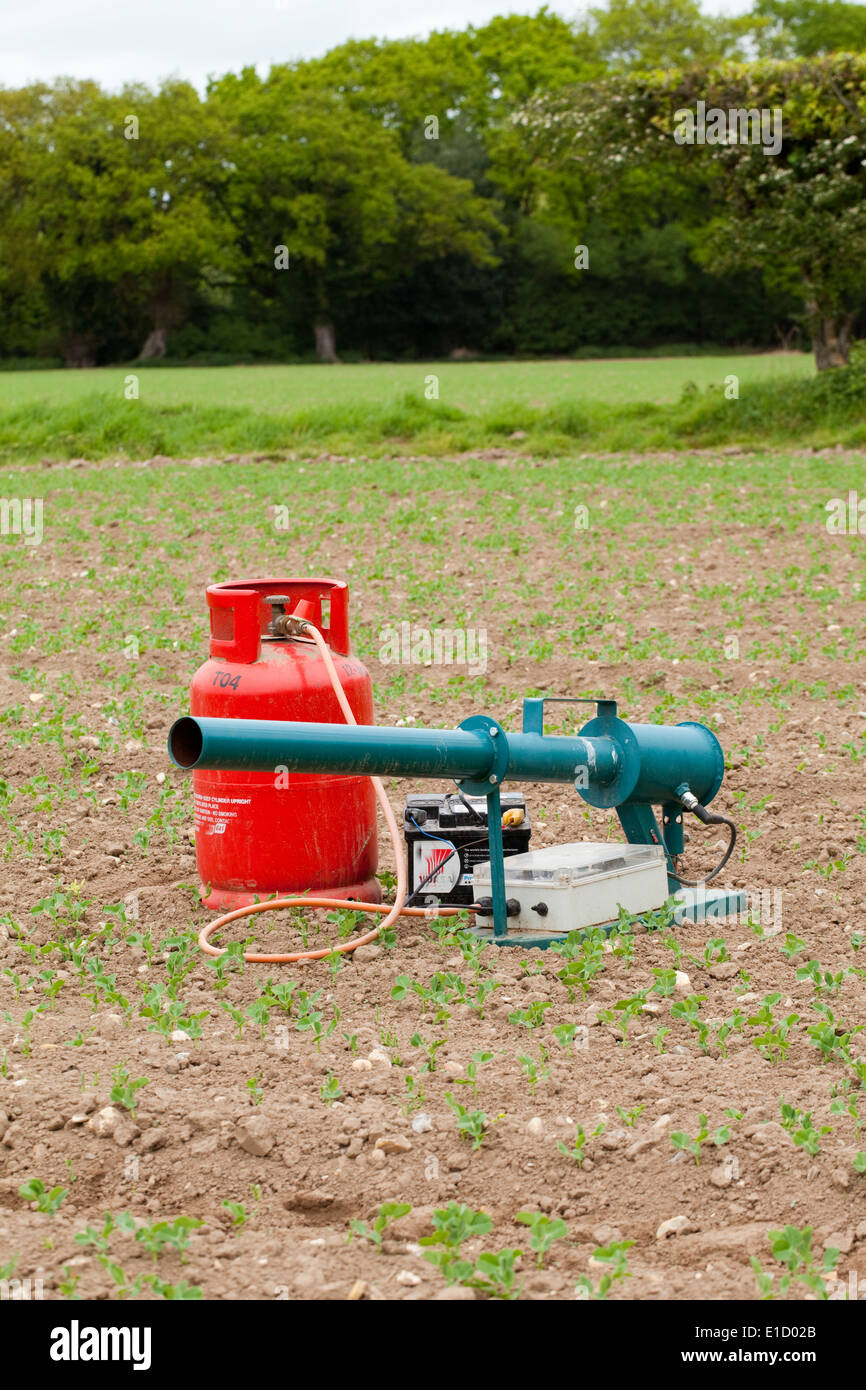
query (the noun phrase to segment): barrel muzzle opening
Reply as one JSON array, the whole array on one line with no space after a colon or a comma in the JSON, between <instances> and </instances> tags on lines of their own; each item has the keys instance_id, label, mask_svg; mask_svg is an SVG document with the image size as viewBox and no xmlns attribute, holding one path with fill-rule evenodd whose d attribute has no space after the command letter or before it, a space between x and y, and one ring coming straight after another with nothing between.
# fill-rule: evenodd
<instances>
[{"instance_id":1,"label":"barrel muzzle opening","mask_svg":"<svg viewBox=\"0 0 866 1390\"><path fill-rule=\"evenodd\" d=\"M198 721L188 715L176 720L169 733L169 753L176 766L186 770L194 768L203 751L203 735Z\"/></svg>"}]
</instances>

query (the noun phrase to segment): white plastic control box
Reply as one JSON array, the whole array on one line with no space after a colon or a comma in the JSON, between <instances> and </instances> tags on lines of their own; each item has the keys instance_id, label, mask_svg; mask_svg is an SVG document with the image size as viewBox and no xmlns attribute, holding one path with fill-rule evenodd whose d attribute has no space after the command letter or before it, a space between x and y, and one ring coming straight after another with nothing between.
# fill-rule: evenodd
<instances>
[{"instance_id":1,"label":"white plastic control box","mask_svg":"<svg viewBox=\"0 0 866 1390\"><path fill-rule=\"evenodd\" d=\"M665 854L662 846L580 841L509 856L505 861L506 898L519 901L521 914L508 918L508 931L525 929L537 932L565 933L617 921L620 906L632 914L655 910L662 905L669 895ZM474 873L475 901L491 896L490 865L488 861L476 865ZM478 918L478 924L492 924L492 915Z\"/></svg>"}]
</instances>

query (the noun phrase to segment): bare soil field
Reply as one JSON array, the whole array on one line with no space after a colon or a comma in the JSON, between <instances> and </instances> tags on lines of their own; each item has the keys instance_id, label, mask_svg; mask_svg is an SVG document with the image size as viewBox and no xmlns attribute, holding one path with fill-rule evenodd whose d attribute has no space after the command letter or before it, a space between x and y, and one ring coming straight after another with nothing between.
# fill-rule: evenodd
<instances>
[{"instance_id":1,"label":"bare soil field","mask_svg":"<svg viewBox=\"0 0 866 1390\"><path fill-rule=\"evenodd\" d=\"M866 534L827 529L829 500L866 492L864 455L700 455L533 460L494 450L452 460L311 458L72 463L7 474L3 495L42 501L42 543L5 534L0 649L0 1275L40 1282L44 1298L371 1299L758 1299L754 1256L778 1296L866 1295L866 981L866 632ZM393 939L331 963L215 969L195 943L210 914L197 900L190 780L170 765L164 740L207 649L206 583L275 574L346 577L355 649L374 677L377 722L449 727L482 710L517 728L525 694L608 695L626 720L706 722L726 749L726 777L714 806L738 822L738 846L720 881L747 889L751 911L737 918L615 935L574 984L560 978L567 960L551 951L474 950L447 923L404 918ZM380 630L405 621L485 630L487 671L380 662ZM526 787L535 848L568 840L622 838L614 813L590 810L570 788ZM236 935L276 950L333 940L333 922L266 913ZM449 1202L471 1209L455 1242L421 1246ZM694 825L687 866L694 878L715 863L718 838ZM768 1234L790 1227L812 1235L786 1267ZM398 813L408 792L435 785L390 782ZM408 1210L374 1231L382 1203ZM381 831L380 873L395 868ZM567 706L549 731L576 727Z\"/></svg>"}]
</instances>

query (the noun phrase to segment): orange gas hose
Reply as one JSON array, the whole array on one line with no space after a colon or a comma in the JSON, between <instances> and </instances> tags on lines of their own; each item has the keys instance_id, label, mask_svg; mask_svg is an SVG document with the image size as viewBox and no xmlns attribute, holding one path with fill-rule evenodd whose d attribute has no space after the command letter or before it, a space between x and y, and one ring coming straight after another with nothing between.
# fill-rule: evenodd
<instances>
[{"instance_id":1,"label":"orange gas hose","mask_svg":"<svg viewBox=\"0 0 866 1390\"><path fill-rule=\"evenodd\" d=\"M224 914L202 928L198 937L198 944L204 952L213 957L221 956L225 951L210 944L210 936L234 920L249 917L260 912L281 910L293 907L342 909L387 914L369 933L346 943L324 949L279 953L246 952L243 959L251 963L293 963L305 960L316 960L353 951L362 945L371 943L400 916L430 916L427 908L404 908L407 889L407 877L396 819L381 780L374 775L371 780L391 837L397 868L396 896L393 904L372 904L350 900L321 897L289 897L238 908ZM328 646L319 630L306 620L295 619L312 638L320 652L336 696L348 724L357 723L342 686ZM439 908L437 915L455 915L467 909Z\"/></svg>"}]
</instances>

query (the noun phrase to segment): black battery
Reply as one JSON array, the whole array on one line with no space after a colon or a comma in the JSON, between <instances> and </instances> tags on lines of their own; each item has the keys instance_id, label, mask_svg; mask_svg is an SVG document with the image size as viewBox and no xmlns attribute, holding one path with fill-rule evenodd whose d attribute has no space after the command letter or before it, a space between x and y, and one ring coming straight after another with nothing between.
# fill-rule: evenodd
<instances>
[{"instance_id":1,"label":"black battery","mask_svg":"<svg viewBox=\"0 0 866 1390\"><path fill-rule=\"evenodd\" d=\"M435 874L421 890L420 901L434 896L442 904L454 905L469 904L474 901L473 867L489 859L487 831L487 802L485 797L459 796L454 793L424 793L409 795L404 813L404 830L407 849L409 891L413 892L419 883L435 870ZM519 792L501 792L502 819L506 822L511 811L520 824L503 826L503 850L506 857L528 851L531 829L524 796Z\"/></svg>"}]
</instances>

